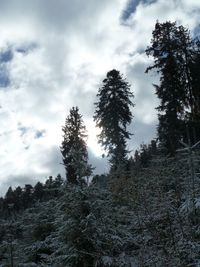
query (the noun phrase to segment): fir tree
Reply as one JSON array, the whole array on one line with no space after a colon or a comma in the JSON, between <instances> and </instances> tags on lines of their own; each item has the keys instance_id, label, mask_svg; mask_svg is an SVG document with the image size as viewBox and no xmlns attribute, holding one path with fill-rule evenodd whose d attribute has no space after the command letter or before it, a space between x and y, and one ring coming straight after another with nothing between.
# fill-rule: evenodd
<instances>
[{"instance_id":1,"label":"fir tree","mask_svg":"<svg viewBox=\"0 0 200 267\"><path fill-rule=\"evenodd\" d=\"M86 129L83 123L82 117L79 113L78 107L72 107L69 115L66 119L65 125L62 130L64 134L63 137L63 141L61 147L61 151L63 158L63 163L65 167L66 171L66 175L68 182L72 183L77 184L83 181L82 178L90 176L92 172L92 168L88 163L88 154L85 140L87 137L86 133Z\"/></svg>"},{"instance_id":2,"label":"fir tree","mask_svg":"<svg viewBox=\"0 0 200 267\"><path fill-rule=\"evenodd\" d=\"M41 201L44 196L44 186L41 182L37 182L35 186L34 187L34 195L35 199L36 199Z\"/></svg>"},{"instance_id":3,"label":"fir tree","mask_svg":"<svg viewBox=\"0 0 200 267\"><path fill-rule=\"evenodd\" d=\"M194 101L192 93L192 83L191 74L189 66L192 59L193 51L193 43L189 35L189 31L182 26L177 26L176 23L168 22L162 23L156 22L155 29L153 32L153 37L151 41L151 46L147 48L146 52L148 56L150 55L154 57L154 65L147 68L146 72L155 68L160 75L160 85L155 85L156 93L161 101L160 106L156 108L159 112L158 119L159 117L158 135L160 141L171 155L175 155L174 154L179 145L179 140L182 139L184 122L182 121L186 119L186 109L190 109L193 114Z\"/></svg>"},{"instance_id":4,"label":"fir tree","mask_svg":"<svg viewBox=\"0 0 200 267\"><path fill-rule=\"evenodd\" d=\"M200 45L199 41L195 41L195 52L193 58L193 60L190 65L190 68L192 80L192 86L193 106L193 113L191 113L190 112L188 120L189 120L188 126L189 124L190 134L190 140L192 144L200 140Z\"/></svg>"},{"instance_id":5,"label":"fir tree","mask_svg":"<svg viewBox=\"0 0 200 267\"><path fill-rule=\"evenodd\" d=\"M195 115L197 120L200 120L200 44L198 41L198 52L195 54L192 66L191 65L192 72L191 70L192 75L193 89L193 95L195 100L194 103L194 115Z\"/></svg>"},{"instance_id":6,"label":"fir tree","mask_svg":"<svg viewBox=\"0 0 200 267\"><path fill-rule=\"evenodd\" d=\"M131 100L133 96L130 90L130 86L128 82L123 78L119 71L113 69L107 73L107 77L103 81L103 85L99 90L97 96L99 100L96 104L95 102L96 109L94 117L97 127L101 128L101 132L99 135L99 142L104 148L108 152L108 156L111 156L110 162L113 170L125 163L126 159L127 152L126 147L126 139L129 139L131 134L127 130L127 124L131 124L132 114L130 108L132 106L134 106Z\"/></svg>"}]
</instances>

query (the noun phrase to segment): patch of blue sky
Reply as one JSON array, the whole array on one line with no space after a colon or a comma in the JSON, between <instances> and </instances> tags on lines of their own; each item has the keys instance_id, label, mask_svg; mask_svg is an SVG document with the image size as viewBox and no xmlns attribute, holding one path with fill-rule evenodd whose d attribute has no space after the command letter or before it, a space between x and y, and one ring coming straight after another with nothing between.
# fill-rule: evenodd
<instances>
[{"instance_id":1,"label":"patch of blue sky","mask_svg":"<svg viewBox=\"0 0 200 267\"><path fill-rule=\"evenodd\" d=\"M145 4L151 4L155 2L157 2L157 0L128 0L126 6L127 7L123 10L121 18L123 22L126 22L135 11L136 11L137 7L140 3Z\"/></svg>"},{"instance_id":2,"label":"patch of blue sky","mask_svg":"<svg viewBox=\"0 0 200 267\"><path fill-rule=\"evenodd\" d=\"M18 130L20 131L20 135L21 137L31 132L34 133L34 138L37 139L44 137L46 132L44 129L40 130L35 129L31 127L26 127L21 125L21 123L19 123L18 126Z\"/></svg>"},{"instance_id":3,"label":"patch of blue sky","mask_svg":"<svg viewBox=\"0 0 200 267\"><path fill-rule=\"evenodd\" d=\"M193 37L196 38L200 39L200 24L198 25L194 28L194 29L192 33Z\"/></svg>"},{"instance_id":4,"label":"patch of blue sky","mask_svg":"<svg viewBox=\"0 0 200 267\"><path fill-rule=\"evenodd\" d=\"M0 86L1 88L5 88L9 86L10 84L10 80L9 73L5 65L6 64L0 64Z\"/></svg>"},{"instance_id":5,"label":"patch of blue sky","mask_svg":"<svg viewBox=\"0 0 200 267\"><path fill-rule=\"evenodd\" d=\"M126 7L123 11L122 13L122 17L121 17L123 21L126 21L130 17L132 13L134 13L137 7L140 2L140 0L129 0L127 3Z\"/></svg>"},{"instance_id":6,"label":"patch of blue sky","mask_svg":"<svg viewBox=\"0 0 200 267\"><path fill-rule=\"evenodd\" d=\"M12 61L13 57L13 53L12 49L8 48L9 49L3 50L0 52L0 62L2 63L6 63Z\"/></svg>"},{"instance_id":7,"label":"patch of blue sky","mask_svg":"<svg viewBox=\"0 0 200 267\"><path fill-rule=\"evenodd\" d=\"M37 130L35 134L35 138L38 139L44 137L44 136L46 132L45 130Z\"/></svg>"},{"instance_id":8,"label":"patch of blue sky","mask_svg":"<svg viewBox=\"0 0 200 267\"><path fill-rule=\"evenodd\" d=\"M0 88L7 88L10 84L10 80L9 73L8 69L7 64L12 61L13 57L14 57L12 49L9 47L5 48L7 49L2 49L0 52Z\"/></svg>"},{"instance_id":9,"label":"patch of blue sky","mask_svg":"<svg viewBox=\"0 0 200 267\"><path fill-rule=\"evenodd\" d=\"M19 132L20 130L20 136L22 136L26 134L30 129L31 128L27 127L19 126L21 127L18 127Z\"/></svg>"}]
</instances>

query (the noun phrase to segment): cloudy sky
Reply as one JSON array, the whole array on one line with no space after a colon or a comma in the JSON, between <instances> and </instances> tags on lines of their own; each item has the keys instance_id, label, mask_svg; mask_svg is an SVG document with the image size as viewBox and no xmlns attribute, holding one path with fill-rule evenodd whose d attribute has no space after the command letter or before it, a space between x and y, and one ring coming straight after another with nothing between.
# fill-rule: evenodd
<instances>
[{"instance_id":1,"label":"cloudy sky","mask_svg":"<svg viewBox=\"0 0 200 267\"><path fill-rule=\"evenodd\" d=\"M156 113L154 109L158 103L152 85L158 79L154 73L146 75L144 71L151 61L144 53L145 48L150 42L151 34L157 19L161 22L168 20L175 21L191 29L191 34L197 34L200 18L200 0L89 0L85 1L81 0L0 0L0 193L4 193L9 185L15 186L19 184L34 183L39 180L43 180L50 175L64 174L59 147L62 140L62 127L70 108L77 105L88 129L88 143L91 162L97 166L96 172L106 172L107 168L104 162L100 159L101 150L96 143L95 135L96 131L92 119L96 94L107 72L113 68L118 69L132 86L132 90L135 96L134 101L136 105L133 110L134 118L130 128L134 135L129 144L129 149L134 151L142 142L148 142L154 137L157 122Z\"/></svg>"}]
</instances>

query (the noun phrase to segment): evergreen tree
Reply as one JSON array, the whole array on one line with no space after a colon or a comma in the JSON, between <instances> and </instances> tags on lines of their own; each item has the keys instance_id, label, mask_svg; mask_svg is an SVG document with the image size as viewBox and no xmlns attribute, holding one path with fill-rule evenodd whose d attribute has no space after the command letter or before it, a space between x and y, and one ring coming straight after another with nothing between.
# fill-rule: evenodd
<instances>
[{"instance_id":1,"label":"evergreen tree","mask_svg":"<svg viewBox=\"0 0 200 267\"><path fill-rule=\"evenodd\" d=\"M129 139L131 134L127 130L127 124L131 124L132 114L130 108L132 106L134 106L131 100L133 96L130 90L130 86L128 82L123 78L119 71L113 69L107 73L107 77L103 81L103 85L99 90L97 96L99 100L96 104L95 102L96 109L94 117L97 127L101 128L101 132L99 135L99 142L104 148L108 152L108 156L111 156L110 161L112 170L116 170L118 166L123 166L127 159L126 157L127 153L126 146L126 139Z\"/></svg>"},{"instance_id":2,"label":"evergreen tree","mask_svg":"<svg viewBox=\"0 0 200 267\"><path fill-rule=\"evenodd\" d=\"M44 196L44 187L42 183L41 182L37 182L35 186L34 187L34 195L35 199L36 199L41 201Z\"/></svg>"},{"instance_id":3,"label":"evergreen tree","mask_svg":"<svg viewBox=\"0 0 200 267\"><path fill-rule=\"evenodd\" d=\"M26 184L22 195L22 200L24 209L28 208L33 202L33 189L32 185L28 184Z\"/></svg>"},{"instance_id":4,"label":"evergreen tree","mask_svg":"<svg viewBox=\"0 0 200 267\"><path fill-rule=\"evenodd\" d=\"M63 141L61 147L61 151L63 158L63 163L65 167L66 171L66 175L68 182L76 184L83 182L82 178L90 176L92 172L92 167L88 163L88 155L85 138L87 137L86 132L86 128L83 123L82 117L79 113L78 107L72 107L69 115L66 119L65 125L62 130L64 134L63 137Z\"/></svg>"},{"instance_id":5,"label":"evergreen tree","mask_svg":"<svg viewBox=\"0 0 200 267\"><path fill-rule=\"evenodd\" d=\"M200 120L200 44L198 41L198 50L194 57L194 59L193 63L191 67L192 71L191 70L192 75L193 89L193 95L195 100L194 103L194 115L195 115L197 120Z\"/></svg>"},{"instance_id":6,"label":"evergreen tree","mask_svg":"<svg viewBox=\"0 0 200 267\"><path fill-rule=\"evenodd\" d=\"M23 192L21 187L19 185L14 191L15 199L14 204L15 202L15 210L19 211L22 207L22 200L21 200Z\"/></svg>"},{"instance_id":7,"label":"evergreen tree","mask_svg":"<svg viewBox=\"0 0 200 267\"><path fill-rule=\"evenodd\" d=\"M54 185L59 188L59 186L60 188L63 183L64 182L63 179L60 174L58 174L54 181Z\"/></svg>"},{"instance_id":8,"label":"evergreen tree","mask_svg":"<svg viewBox=\"0 0 200 267\"><path fill-rule=\"evenodd\" d=\"M191 143L193 144L198 141L200 140L200 43L199 41L195 41L195 52L193 58L193 60L190 65L190 68L192 80L192 86L193 106L193 113L189 114L189 119L188 117L189 122L188 124L189 126Z\"/></svg>"},{"instance_id":9,"label":"evergreen tree","mask_svg":"<svg viewBox=\"0 0 200 267\"><path fill-rule=\"evenodd\" d=\"M189 35L189 31L182 26L177 26L175 22L168 22L162 23L156 22L155 29L153 32L153 37L151 41L151 46L147 48L146 52L148 56L150 55L154 57L154 65L147 68L146 72L155 68L160 75L160 85L155 85L156 93L161 101L160 106L156 108L159 112L159 117L158 135L160 141L171 155L173 156L179 144L179 140L182 139L183 131L183 122L186 118L186 109L190 109L193 114L194 101L192 93L192 83L191 72L189 67L193 54L193 43Z\"/></svg>"}]
</instances>

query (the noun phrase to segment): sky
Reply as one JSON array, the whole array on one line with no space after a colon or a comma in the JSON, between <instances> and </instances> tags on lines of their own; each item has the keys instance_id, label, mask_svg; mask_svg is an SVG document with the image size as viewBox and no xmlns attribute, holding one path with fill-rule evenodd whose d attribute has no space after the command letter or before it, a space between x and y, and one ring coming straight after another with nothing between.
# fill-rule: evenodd
<instances>
[{"instance_id":1,"label":"sky","mask_svg":"<svg viewBox=\"0 0 200 267\"><path fill-rule=\"evenodd\" d=\"M88 148L90 161L96 168L95 173L105 173L108 169L105 159L101 158L102 151L97 143L96 136L98 130L93 122L94 106L97 92L107 72L116 68L130 84L134 97L135 106L132 110L134 117L129 129L134 134L128 144L128 149L133 152L142 143L147 143L156 136L157 115L155 109L158 103L152 84L158 82L158 78L155 73L145 74L145 69L152 63L152 59L146 56L145 49L150 43L152 31L157 20L164 22L168 20L175 21L190 29L192 35L198 35L200 16L200 0L194 0L91 0L8 0L10 1L0 0L0 161L0 195L5 193L9 185L16 186L43 181L51 175L55 176L60 172L64 177L64 171L59 147L62 141L62 127L71 107L78 106L88 130Z\"/></svg>"}]
</instances>

